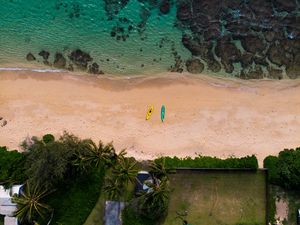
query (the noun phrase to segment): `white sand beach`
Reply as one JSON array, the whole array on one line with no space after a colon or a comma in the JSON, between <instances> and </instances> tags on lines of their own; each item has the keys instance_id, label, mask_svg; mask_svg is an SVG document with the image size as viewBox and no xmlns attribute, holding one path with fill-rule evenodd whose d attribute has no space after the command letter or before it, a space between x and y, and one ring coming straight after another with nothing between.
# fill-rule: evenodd
<instances>
[{"instance_id":1,"label":"white sand beach","mask_svg":"<svg viewBox=\"0 0 300 225\"><path fill-rule=\"evenodd\" d=\"M277 153L285 148L300 147L300 80L285 80L277 81L263 80L247 81L225 78L219 78L202 75L196 76L185 74L167 74L150 77L123 78L110 76L97 77L73 75L69 73L36 73L28 71L0 71L0 117L7 120L7 124L0 128L0 146L7 146L11 149L19 149L19 143L28 136L39 136L47 133L51 133L58 137L65 130L83 138L91 138L96 141L101 139L105 142L112 141L118 150L126 148L129 154L140 159L149 159L159 155L180 156L194 156L198 154L221 157L250 155L255 154L258 158L261 166L265 156ZM166 107L166 118L164 124L160 120L160 108L163 103ZM149 105L154 105L154 111L150 120L145 120L146 111Z\"/></svg>"}]
</instances>

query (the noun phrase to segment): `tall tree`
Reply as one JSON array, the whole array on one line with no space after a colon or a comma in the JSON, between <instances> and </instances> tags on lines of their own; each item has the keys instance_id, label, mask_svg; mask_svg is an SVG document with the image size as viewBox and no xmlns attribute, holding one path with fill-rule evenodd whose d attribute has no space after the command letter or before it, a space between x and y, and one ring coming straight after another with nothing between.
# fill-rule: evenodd
<instances>
[{"instance_id":1,"label":"tall tree","mask_svg":"<svg viewBox=\"0 0 300 225\"><path fill-rule=\"evenodd\" d=\"M127 186L129 182L134 183L135 183L137 174L138 173L137 166L137 162L133 159L124 157L119 159L117 165L113 168L112 173L118 182Z\"/></svg>"},{"instance_id":2,"label":"tall tree","mask_svg":"<svg viewBox=\"0 0 300 225\"><path fill-rule=\"evenodd\" d=\"M43 198L51 193L50 191L44 190L37 186L30 186L29 182L26 182L25 188L21 192L20 196L13 196L12 201L17 204L17 208L15 212L14 211L14 216L16 216L21 223L27 222L32 223L39 217L45 218L44 217L47 212L51 211L51 207L41 202Z\"/></svg>"},{"instance_id":3,"label":"tall tree","mask_svg":"<svg viewBox=\"0 0 300 225\"><path fill-rule=\"evenodd\" d=\"M141 195L140 200L141 211L143 215L152 219L158 219L165 215L166 212L168 207L170 190L169 187L169 182L166 177L161 180L161 181L155 178L153 182L148 182L146 183L149 188L145 193Z\"/></svg>"},{"instance_id":4,"label":"tall tree","mask_svg":"<svg viewBox=\"0 0 300 225\"><path fill-rule=\"evenodd\" d=\"M104 191L105 191L109 199L114 200L119 200L123 194L124 192L123 186L118 180L113 177L114 178L107 178L105 181Z\"/></svg>"},{"instance_id":5,"label":"tall tree","mask_svg":"<svg viewBox=\"0 0 300 225\"><path fill-rule=\"evenodd\" d=\"M168 173L170 173L171 169L167 167L165 162L165 158L164 157L158 160L153 161L150 165L150 173L154 176L159 179L161 179L165 177L168 178Z\"/></svg>"}]
</instances>

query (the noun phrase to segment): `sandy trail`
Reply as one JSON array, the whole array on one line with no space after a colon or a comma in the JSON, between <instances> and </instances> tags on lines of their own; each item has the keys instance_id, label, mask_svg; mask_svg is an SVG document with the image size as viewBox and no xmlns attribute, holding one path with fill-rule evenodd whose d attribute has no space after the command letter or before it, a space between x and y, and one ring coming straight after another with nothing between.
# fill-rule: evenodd
<instances>
[{"instance_id":1,"label":"sandy trail","mask_svg":"<svg viewBox=\"0 0 300 225\"><path fill-rule=\"evenodd\" d=\"M266 81L245 81L230 79L213 78L203 75L199 76L166 74L158 77L121 78L104 77L100 78L76 76L66 73L57 74L51 73L15 72L1 71L0 76L0 116L7 120L7 125L0 128L0 145L5 145L11 148L18 148L19 144L26 136L39 135L50 133L58 136L65 130L81 137L108 142L112 140L118 149L127 148L128 153L140 159L152 158L159 155L194 156L200 154L220 157L237 156L243 156L253 154L257 155L261 165L265 156L277 153L285 148L292 148L300 145L300 80ZM145 121L146 108L151 104L155 105L155 109L150 121ZM163 103L166 107L166 119L163 124L160 120L160 108Z\"/></svg>"}]
</instances>

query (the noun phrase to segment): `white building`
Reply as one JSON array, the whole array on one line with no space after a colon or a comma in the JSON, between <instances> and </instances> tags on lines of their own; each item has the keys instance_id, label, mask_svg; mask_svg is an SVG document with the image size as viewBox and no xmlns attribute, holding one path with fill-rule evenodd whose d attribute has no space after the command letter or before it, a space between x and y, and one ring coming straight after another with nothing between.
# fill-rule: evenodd
<instances>
[{"instance_id":1,"label":"white building","mask_svg":"<svg viewBox=\"0 0 300 225\"><path fill-rule=\"evenodd\" d=\"M11 201L13 195L15 194L19 195L20 194L20 190L22 186L23 185L13 185L10 189L6 189L2 186L0 186L0 215L4 215L5 216L4 221L4 225L18 225L18 222L16 218L12 216L14 215L13 214L16 209L16 204Z\"/></svg>"}]
</instances>

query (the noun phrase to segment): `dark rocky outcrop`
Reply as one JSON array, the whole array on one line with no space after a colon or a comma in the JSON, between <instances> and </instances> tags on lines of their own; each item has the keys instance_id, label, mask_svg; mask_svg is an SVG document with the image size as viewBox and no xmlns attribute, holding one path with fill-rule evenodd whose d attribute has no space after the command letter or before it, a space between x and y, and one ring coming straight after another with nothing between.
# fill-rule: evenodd
<instances>
[{"instance_id":1,"label":"dark rocky outcrop","mask_svg":"<svg viewBox=\"0 0 300 225\"><path fill-rule=\"evenodd\" d=\"M241 61L241 66L244 68L249 67L251 64L252 66L252 64L254 60L253 58L254 58L253 54L246 52L241 56L240 63Z\"/></svg>"},{"instance_id":2,"label":"dark rocky outcrop","mask_svg":"<svg viewBox=\"0 0 300 225\"><path fill-rule=\"evenodd\" d=\"M88 63L92 61L93 59L89 54L79 49L72 51L70 55L69 54L69 59L77 66L82 69L86 69L88 65Z\"/></svg>"},{"instance_id":3,"label":"dark rocky outcrop","mask_svg":"<svg viewBox=\"0 0 300 225\"><path fill-rule=\"evenodd\" d=\"M191 6L190 2L180 2L177 6L177 13L176 15L178 20L182 22L183 23L189 23L193 17L192 15Z\"/></svg>"},{"instance_id":4,"label":"dark rocky outcrop","mask_svg":"<svg viewBox=\"0 0 300 225\"><path fill-rule=\"evenodd\" d=\"M171 5L170 0L162 0L160 4L160 7L159 8L161 13L163 14L167 14L171 11L170 10Z\"/></svg>"},{"instance_id":5,"label":"dark rocky outcrop","mask_svg":"<svg viewBox=\"0 0 300 225\"><path fill-rule=\"evenodd\" d=\"M43 50L41 51L40 51L38 55L43 57L44 60L47 61L49 57L50 53L47 51Z\"/></svg>"},{"instance_id":6,"label":"dark rocky outcrop","mask_svg":"<svg viewBox=\"0 0 300 225\"><path fill-rule=\"evenodd\" d=\"M74 71L74 68L72 64L69 64L67 68L67 70L72 71Z\"/></svg>"},{"instance_id":7,"label":"dark rocky outcrop","mask_svg":"<svg viewBox=\"0 0 300 225\"><path fill-rule=\"evenodd\" d=\"M266 47L263 41L259 37L251 35L252 36L246 36L241 38L241 43L244 49L249 52L254 54L257 53L261 53L265 48Z\"/></svg>"},{"instance_id":8,"label":"dark rocky outcrop","mask_svg":"<svg viewBox=\"0 0 300 225\"><path fill-rule=\"evenodd\" d=\"M287 51L286 50L284 46L285 45L279 44L275 44L275 43L271 45L267 53L269 60L273 63L279 66L285 65L289 65L292 60L293 56L292 54Z\"/></svg>"},{"instance_id":9,"label":"dark rocky outcrop","mask_svg":"<svg viewBox=\"0 0 300 225\"><path fill-rule=\"evenodd\" d=\"M198 59L194 58L195 59L190 59L186 61L186 67L188 72L193 73L195 74L200 73L202 72L204 68L204 64Z\"/></svg>"},{"instance_id":10,"label":"dark rocky outcrop","mask_svg":"<svg viewBox=\"0 0 300 225\"><path fill-rule=\"evenodd\" d=\"M300 17L296 12L299 8L299 0L268 0L264 1L258 0L226 0L222 1L216 0L199 0L195 1L185 0L179 0L176 5L177 9L177 21L176 26L185 33L182 38L182 44L195 56L199 57L207 63L208 69L216 71L220 68L214 59L214 53L220 58L222 66L227 73L232 73L234 69L234 63L240 62L244 70L242 76L246 79L254 77L260 77L259 69L248 69L255 65L266 69L272 64L283 66L288 69L290 76L294 76L297 65L294 62L295 55L300 51L300 43ZM242 55L238 49L235 41L240 41L244 50ZM213 48L210 46L210 42L215 44ZM284 11L284 15L279 13ZM276 72L272 71L273 75Z\"/></svg>"},{"instance_id":11,"label":"dark rocky outcrop","mask_svg":"<svg viewBox=\"0 0 300 225\"><path fill-rule=\"evenodd\" d=\"M266 41L271 42L274 40L275 40L277 34L273 31L266 31L265 33L264 31L264 36Z\"/></svg>"},{"instance_id":12,"label":"dark rocky outcrop","mask_svg":"<svg viewBox=\"0 0 300 225\"><path fill-rule=\"evenodd\" d=\"M207 69L215 73L219 72L221 70L221 66L219 62L213 59L212 59L208 61L207 64Z\"/></svg>"},{"instance_id":13,"label":"dark rocky outcrop","mask_svg":"<svg viewBox=\"0 0 300 225\"><path fill-rule=\"evenodd\" d=\"M101 73L103 72L98 69L100 68L98 64L94 62L93 64L89 65L89 67L88 72L92 74L103 74Z\"/></svg>"},{"instance_id":14,"label":"dark rocky outcrop","mask_svg":"<svg viewBox=\"0 0 300 225\"><path fill-rule=\"evenodd\" d=\"M294 11L297 7L297 3L296 0L273 0L273 4L274 4L276 10L280 12L285 11L290 12Z\"/></svg>"},{"instance_id":15,"label":"dark rocky outcrop","mask_svg":"<svg viewBox=\"0 0 300 225\"><path fill-rule=\"evenodd\" d=\"M293 62L290 63L286 68L286 73L289 78L294 79L299 78L300 76L300 52L298 52L295 56Z\"/></svg>"},{"instance_id":16,"label":"dark rocky outcrop","mask_svg":"<svg viewBox=\"0 0 300 225\"><path fill-rule=\"evenodd\" d=\"M279 79L280 81L283 77L283 71L279 69L275 69L271 67L268 67L268 78L275 79Z\"/></svg>"},{"instance_id":17,"label":"dark rocky outcrop","mask_svg":"<svg viewBox=\"0 0 300 225\"><path fill-rule=\"evenodd\" d=\"M7 120L3 120L2 122L1 120L1 127L3 127L7 125Z\"/></svg>"},{"instance_id":18,"label":"dark rocky outcrop","mask_svg":"<svg viewBox=\"0 0 300 225\"><path fill-rule=\"evenodd\" d=\"M26 60L29 61L35 61L36 60L35 56L31 53L28 53L26 57Z\"/></svg>"},{"instance_id":19,"label":"dark rocky outcrop","mask_svg":"<svg viewBox=\"0 0 300 225\"><path fill-rule=\"evenodd\" d=\"M255 57L254 55L254 61L255 63L260 65L263 66L267 67L269 64L267 61L265 56L260 56L256 55Z\"/></svg>"},{"instance_id":20,"label":"dark rocky outcrop","mask_svg":"<svg viewBox=\"0 0 300 225\"><path fill-rule=\"evenodd\" d=\"M60 53L56 53L55 56L53 64L54 67L59 68L65 68L66 64L66 58Z\"/></svg>"},{"instance_id":21,"label":"dark rocky outcrop","mask_svg":"<svg viewBox=\"0 0 300 225\"><path fill-rule=\"evenodd\" d=\"M216 54L220 59L221 57L221 62L223 65L227 73L232 73L234 69L233 63L238 62L240 61L241 57L241 53L239 49L234 45L236 44L231 43L229 39L221 39L223 40L219 40L217 44L215 50Z\"/></svg>"},{"instance_id":22,"label":"dark rocky outcrop","mask_svg":"<svg viewBox=\"0 0 300 225\"><path fill-rule=\"evenodd\" d=\"M110 20L116 15L128 4L129 0L104 0L105 6L106 7L104 7L108 17Z\"/></svg>"},{"instance_id":23,"label":"dark rocky outcrop","mask_svg":"<svg viewBox=\"0 0 300 225\"><path fill-rule=\"evenodd\" d=\"M238 76L242 79L263 79L264 76L262 68L259 66L255 66L255 69L251 68L248 70L243 69L241 72L240 76Z\"/></svg>"}]
</instances>

